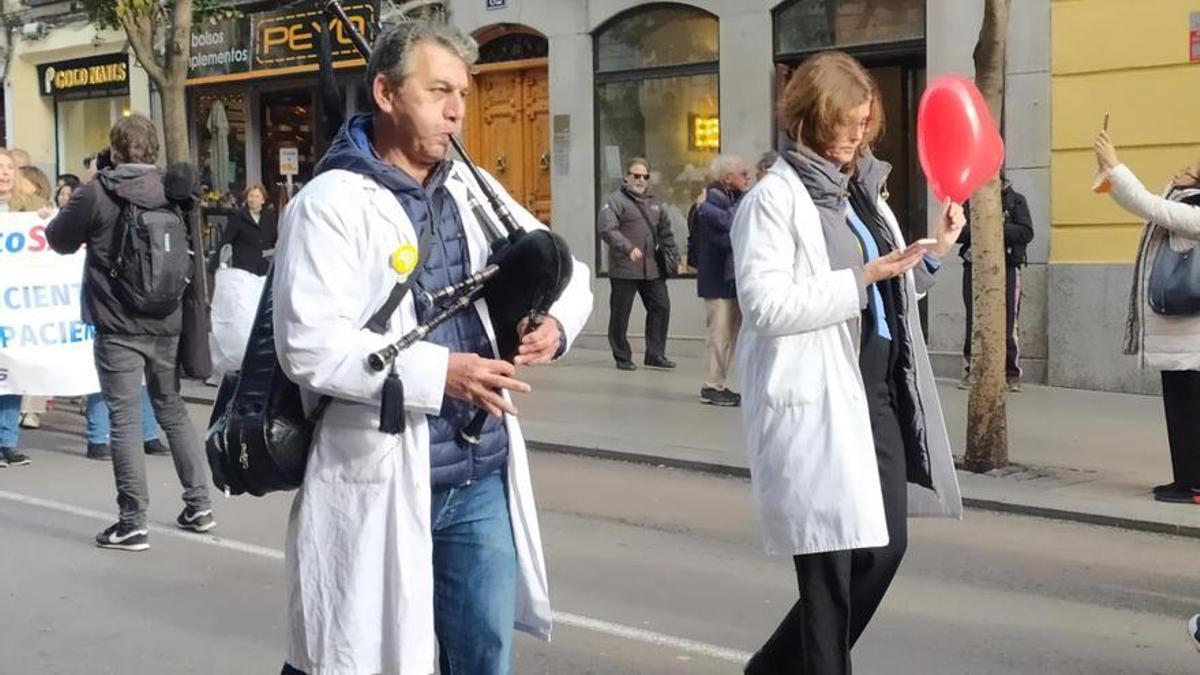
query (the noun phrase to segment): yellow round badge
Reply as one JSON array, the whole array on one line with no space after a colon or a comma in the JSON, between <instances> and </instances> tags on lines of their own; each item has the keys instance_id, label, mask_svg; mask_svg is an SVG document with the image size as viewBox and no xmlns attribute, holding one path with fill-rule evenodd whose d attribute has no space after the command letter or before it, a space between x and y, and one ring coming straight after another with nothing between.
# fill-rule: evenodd
<instances>
[{"instance_id":1,"label":"yellow round badge","mask_svg":"<svg viewBox=\"0 0 1200 675\"><path fill-rule=\"evenodd\" d=\"M405 277L411 273L416 267L418 260L418 251L413 245L405 244L396 249L392 254L390 260L392 268L397 274Z\"/></svg>"}]
</instances>

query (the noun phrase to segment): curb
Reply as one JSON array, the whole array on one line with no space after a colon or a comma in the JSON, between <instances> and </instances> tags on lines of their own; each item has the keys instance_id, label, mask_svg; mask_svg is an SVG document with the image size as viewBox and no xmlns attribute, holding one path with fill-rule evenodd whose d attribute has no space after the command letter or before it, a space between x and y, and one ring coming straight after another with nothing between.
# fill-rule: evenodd
<instances>
[{"instance_id":1,"label":"curb","mask_svg":"<svg viewBox=\"0 0 1200 675\"><path fill-rule=\"evenodd\" d=\"M1200 539L1200 527L1174 524L1158 521L1043 506L991 499L964 496L962 500L964 507L969 509L1036 517L1157 534L1162 534ZM633 452L535 441L526 439L527 446L534 451L593 458L637 464L658 466L738 479L750 479L749 469L743 467ZM211 406L215 399L185 394L183 398L188 404Z\"/></svg>"},{"instance_id":2,"label":"curb","mask_svg":"<svg viewBox=\"0 0 1200 675\"><path fill-rule=\"evenodd\" d=\"M963 496L962 500L964 507L968 509L1029 516L1158 534L1163 534L1200 539L1200 527L1178 525L1157 521L1100 514L1004 501ZM637 464L661 466L733 478L749 479L749 472L747 468L622 451L564 445L527 440L526 444L532 450L543 452L603 459Z\"/></svg>"}]
</instances>

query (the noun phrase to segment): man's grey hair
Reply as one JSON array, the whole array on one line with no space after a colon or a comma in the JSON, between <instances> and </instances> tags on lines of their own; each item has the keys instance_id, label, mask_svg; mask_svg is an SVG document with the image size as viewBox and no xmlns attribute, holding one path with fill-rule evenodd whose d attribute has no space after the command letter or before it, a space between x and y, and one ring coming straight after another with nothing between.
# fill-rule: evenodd
<instances>
[{"instance_id":1,"label":"man's grey hair","mask_svg":"<svg viewBox=\"0 0 1200 675\"><path fill-rule=\"evenodd\" d=\"M720 155L712 161L709 170L709 175L712 180L720 181L729 175L741 171L748 170L748 165L742 158L734 155Z\"/></svg>"},{"instance_id":2,"label":"man's grey hair","mask_svg":"<svg viewBox=\"0 0 1200 675\"><path fill-rule=\"evenodd\" d=\"M419 43L432 43L443 47L455 54L470 68L478 60L478 46L475 40L456 26L436 21L422 20L402 20L384 25L374 44L366 75L369 92L372 88L377 75L384 75L393 86L400 86L411 72L412 66L410 61L413 50Z\"/></svg>"}]
</instances>

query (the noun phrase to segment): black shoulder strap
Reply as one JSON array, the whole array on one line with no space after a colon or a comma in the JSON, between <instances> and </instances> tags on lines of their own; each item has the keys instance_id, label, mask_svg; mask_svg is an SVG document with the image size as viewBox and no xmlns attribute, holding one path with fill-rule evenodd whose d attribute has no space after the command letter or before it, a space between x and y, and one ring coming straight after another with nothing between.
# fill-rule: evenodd
<instances>
[{"instance_id":1,"label":"black shoulder strap","mask_svg":"<svg viewBox=\"0 0 1200 675\"><path fill-rule=\"evenodd\" d=\"M631 199L631 200L642 216L648 227L655 245L656 251L659 244L658 222L652 220L644 203Z\"/></svg>"},{"instance_id":2,"label":"black shoulder strap","mask_svg":"<svg viewBox=\"0 0 1200 675\"><path fill-rule=\"evenodd\" d=\"M365 327L372 332L382 335L388 331L391 316L408 292L420 269L424 266L428 251L434 223L430 222L420 233L418 243L418 265L407 278L395 284L385 302L368 321Z\"/></svg>"}]
</instances>

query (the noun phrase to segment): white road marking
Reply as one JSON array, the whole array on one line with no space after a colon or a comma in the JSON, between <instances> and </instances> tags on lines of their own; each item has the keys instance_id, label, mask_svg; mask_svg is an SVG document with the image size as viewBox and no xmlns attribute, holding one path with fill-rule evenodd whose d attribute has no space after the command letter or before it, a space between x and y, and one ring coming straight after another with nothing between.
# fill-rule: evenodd
<instances>
[{"instance_id":1,"label":"white road marking","mask_svg":"<svg viewBox=\"0 0 1200 675\"><path fill-rule=\"evenodd\" d=\"M555 611L554 616L555 623L609 636L677 650L683 652L741 665L751 657L750 653L697 641L574 614ZM245 542L209 535L190 532L166 525L150 523L147 528L152 533L280 561L284 559L283 551ZM113 514L17 493L0 490L0 499L108 523L114 520Z\"/></svg>"}]
</instances>

